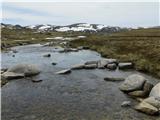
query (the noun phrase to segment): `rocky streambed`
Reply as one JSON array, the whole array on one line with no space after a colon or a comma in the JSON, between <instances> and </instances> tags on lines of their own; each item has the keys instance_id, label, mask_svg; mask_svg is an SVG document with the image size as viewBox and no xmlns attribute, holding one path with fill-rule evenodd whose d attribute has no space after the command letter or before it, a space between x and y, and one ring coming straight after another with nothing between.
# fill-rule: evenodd
<instances>
[{"instance_id":1,"label":"rocky streambed","mask_svg":"<svg viewBox=\"0 0 160 120\"><path fill-rule=\"evenodd\" d=\"M38 44L33 45L20 46L12 48L18 52L1 53L2 61L2 68L9 68L17 64L36 64L41 71L38 75L34 76L11 80L7 84L2 87L2 120L159 120L160 118L159 116L151 116L137 111L132 108L139 103L134 99L130 96L122 92L119 88L122 84L124 79L133 74L138 74L144 76L148 82L152 83L153 85L158 84L159 80L151 76L138 72L134 70L123 70L115 69L115 65L111 64L106 67L114 69L98 69L94 66L89 66L85 61L97 61L102 59L100 55L96 52L88 50L83 50L75 51L75 50L68 52L59 47L44 47ZM78 66L84 68L82 69L74 70L78 63ZM70 70L70 68L72 68L71 73L66 70ZM64 72L69 74L58 74ZM121 64L122 69L124 64ZM129 66L131 64L126 64ZM129 107L122 107L127 106Z\"/></svg>"}]
</instances>

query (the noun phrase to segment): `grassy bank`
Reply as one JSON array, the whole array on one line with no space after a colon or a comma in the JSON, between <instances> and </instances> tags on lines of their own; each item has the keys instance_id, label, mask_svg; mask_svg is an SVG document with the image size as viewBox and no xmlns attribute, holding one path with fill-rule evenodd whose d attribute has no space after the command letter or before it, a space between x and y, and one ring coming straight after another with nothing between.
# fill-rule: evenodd
<instances>
[{"instance_id":1,"label":"grassy bank","mask_svg":"<svg viewBox=\"0 0 160 120\"><path fill-rule=\"evenodd\" d=\"M160 28L138 29L125 32L121 32L112 34L98 33L91 33L93 34L78 32L37 32L33 30L29 29L10 29L4 28L2 29L1 38L1 49L4 50L13 46L21 45L26 44L40 43L52 41L45 38L52 37L56 37L60 36L67 37L72 37L80 35L84 35L88 37L87 38L79 40L74 41L70 43L72 47L83 46L88 46L92 49L102 54L103 57L116 58L120 60L121 61L130 61L134 63L135 65L135 69L145 72L150 73L159 77L160 77Z\"/></svg>"},{"instance_id":2,"label":"grassy bank","mask_svg":"<svg viewBox=\"0 0 160 120\"><path fill-rule=\"evenodd\" d=\"M158 77L160 77L160 29L156 28L152 29L145 29L133 30L126 32L117 33L106 35L108 34L96 34L88 36L86 39L81 40L77 41L73 41L71 44L71 46L75 47L80 46L88 46L92 49L102 54L102 56L107 57L116 58L120 60L121 61L130 61L134 63L135 65L135 69L141 71L145 72L150 73L157 76Z\"/></svg>"},{"instance_id":3,"label":"grassy bank","mask_svg":"<svg viewBox=\"0 0 160 120\"><path fill-rule=\"evenodd\" d=\"M4 50L13 46L16 46L26 44L43 43L49 42L50 41L54 41L50 39L45 39L47 38L60 37L58 36L69 37L76 36L85 34L86 33L81 33L77 32L77 33L68 32L64 33L60 32L38 32L34 30L28 29L14 29L2 28L1 33L1 50Z\"/></svg>"}]
</instances>

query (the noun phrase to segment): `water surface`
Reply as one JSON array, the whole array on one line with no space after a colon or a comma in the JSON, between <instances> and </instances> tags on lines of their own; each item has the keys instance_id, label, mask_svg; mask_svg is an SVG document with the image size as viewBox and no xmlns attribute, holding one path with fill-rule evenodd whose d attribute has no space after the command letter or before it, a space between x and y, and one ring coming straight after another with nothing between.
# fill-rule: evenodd
<instances>
[{"instance_id":1,"label":"water surface","mask_svg":"<svg viewBox=\"0 0 160 120\"><path fill-rule=\"evenodd\" d=\"M132 102L132 106L137 103L136 101L123 93L117 88L122 82L107 82L103 80L104 77L109 76L126 77L131 74L136 73L144 75L151 83L156 84L158 81L158 79L148 75L134 71L118 71L120 70L112 71L95 69L93 70L74 70L71 74L65 75L56 75L55 72L68 68L72 65L84 62L90 60L97 60L101 59L101 55L96 52L88 50L83 50L78 52L62 53L56 52L61 49L59 49L52 47L43 47L37 44L35 45L29 45L16 47L12 48L18 50L18 53L13 53L12 52L6 53L2 53L2 68L7 68L19 63L28 63L37 64L40 68L42 72L37 76L31 79L42 79L43 81L39 83L35 83L31 82L30 78L22 79L12 80L4 86L2 88L2 120L160 120L160 117L149 116L145 114L135 111L132 107L125 108L120 107L123 101L129 100ZM42 55L50 53L52 57L46 58ZM56 62L58 65L52 66L51 62ZM12 57L13 54L16 56Z\"/></svg>"}]
</instances>

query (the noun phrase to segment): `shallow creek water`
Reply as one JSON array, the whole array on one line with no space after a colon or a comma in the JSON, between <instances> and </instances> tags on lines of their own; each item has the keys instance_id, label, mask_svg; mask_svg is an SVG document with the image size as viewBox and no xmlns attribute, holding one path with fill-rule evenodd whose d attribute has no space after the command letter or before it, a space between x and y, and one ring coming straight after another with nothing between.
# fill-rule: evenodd
<instances>
[{"instance_id":1,"label":"shallow creek water","mask_svg":"<svg viewBox=\"0 0 160 120\"><path fill-rule=\"evenodd\" d=\"M38 83L34 83L29 79L31 78L12 80L1 88L2 96L2 120L160 120L160 117L149 116L145 114L136 111L132 108L136 101L125 94L119 90L119 86L122 82L108 82L103 80L104 77L109 76L126 77L131 74L136 73L144 75L151 83L156 84L159 80L153 77L133 70L131 71L119 71L121 70L112 71L96 69L90 70L74 70L71 74L63 75L56 75L55 72L68 68L72 65L84 62L90 60L97 60L101 59L101 55L96 52L88 50L82 50L78 52L63 53L55 52L59 50L52 47L43 47L37 44L35 45L30 45L14 47L13 49L19 50L18 53L5 53L1 53L2 61L2 68L7 68L16 64L21 63L31 63L36 64L41 68L41 73L37 76L33 77L33 79L42 79L43 81ZM132 107L122 108L121 103L128 100L132 102ZM52 54L50 58L43 57L43 55L48 53ZM51 62L55 62L58 64L53 66ZM15 58L11 56L15 54Z\"/></svg>"}]
</instances>

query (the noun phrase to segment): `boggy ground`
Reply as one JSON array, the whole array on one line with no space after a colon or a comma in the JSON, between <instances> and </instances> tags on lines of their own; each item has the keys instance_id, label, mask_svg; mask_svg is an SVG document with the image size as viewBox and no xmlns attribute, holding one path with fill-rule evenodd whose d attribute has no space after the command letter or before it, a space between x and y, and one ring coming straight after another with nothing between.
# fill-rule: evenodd
<instances>
[{"instance_id":1,"label":"boggy ground","mask_svg":"<svg viewBox=\"0 0 160 120\"><path fill-rule=\"evenodd\" d=\"M81 40L71 42L71 46L73 47L82 46L88 46L92 49L102 54L102 56L107 57L116 58L122 61L132 61L135 65L135 69L141 71L152 74L158 77L160 77L160 29L158 28L150 28L146 29L139 29L122 32L111 34L96 34L90 35L86 38Z\"/></svg>"},{"instance_id":2,"label":"boggy ground","mask_svg":"<svg viewBox=\"0 0 160 120\"><path fill-rule=\"evenodd\" d=\"M144 75L151 83L156 84L160 80L147 75L133 70L129 71L118 71L120 70L112 71L95 69L93 70L74 70L71 74L63 75L58 75L53 73L68 68L72 65L90 60L96 60L101 59L100 54L89 50L82 50L78 52L63 53L53 52L58 50L51 47L43 47L40 45L31 45L27 46L15 47L15 49L19 52L17 53L2 53L2 68L8 67L20 63L32 63L38 65L42 71L39 75L32 78L20 79L9 81L6 85L2 87L2 120L159 120L159 116L150 116L136 111L132 109L133 105L136 104L136 101L123 93L118 88L121 82L107 82L102 79L107 76L122 77L126 77L131 74L136 73ZM122 108L121 103L129 99L132 103L132 107ZM43 81L38 83L34 83L29 79L42 79ZM51 58L44 58L43 55L47 53L51 53ZM56 62L58 65L52 66L51 62ZM11 56L15 54L15 58Z\"/></svg>"}]
</instances>

